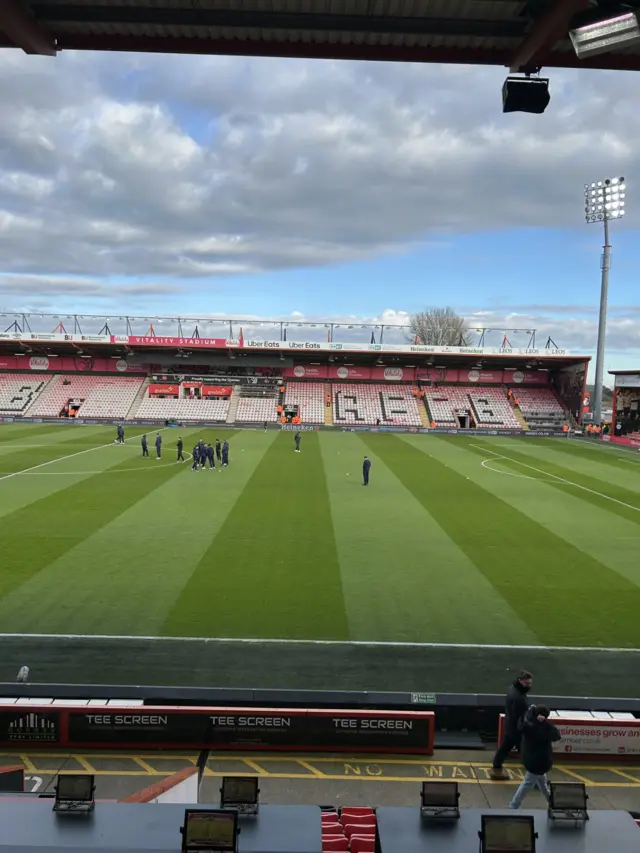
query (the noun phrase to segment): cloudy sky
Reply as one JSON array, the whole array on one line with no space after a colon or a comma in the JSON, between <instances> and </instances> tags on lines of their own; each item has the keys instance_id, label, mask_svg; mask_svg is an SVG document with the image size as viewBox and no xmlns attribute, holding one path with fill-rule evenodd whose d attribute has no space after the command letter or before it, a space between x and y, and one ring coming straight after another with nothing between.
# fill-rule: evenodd
<instances>
[{"instance_id":1,"label":"cloudy sky","mask_svg":"<svg viewBox=\"0 0 640 853\"><path fill-rule=\"evenodd\" d=\"M595 344L602 236L599 226L583 224L583 184L606 176L625 175L629 184L627 218L614 226L607 367L640 367L640 189L634 204L640 161L640 74L598 72L551 72L552 103L544 116L502 115L500 94L504 70L465 67L67 53L48 60L5 49L0 60L0 311L277 318L292 321L330 317L353 325L368 319L396 324L423 307L450 304L469 318L471 326L537 328L539 344L551 336L558 346L592 354ZM513 346L527 344L527 335L512 335Z\"/></svg>"}]
</instances>

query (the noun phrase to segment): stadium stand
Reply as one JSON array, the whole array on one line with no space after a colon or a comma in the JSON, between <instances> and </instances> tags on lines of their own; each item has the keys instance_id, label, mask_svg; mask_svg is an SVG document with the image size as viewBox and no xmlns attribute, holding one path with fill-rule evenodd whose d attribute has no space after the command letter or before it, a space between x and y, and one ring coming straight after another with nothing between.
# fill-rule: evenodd
<instances>
[{"instance_id":1,"label":"stadium stand","mask_svg":"<svg viewBox=\"0 0 640 853\"><path fill-rule=\"evenodd\" d=\"M36 417L57 417L69 400L84 400L78 412L78 417L107 418L125 418L142 382L142 377L67 375L57 375L41 394L30 409L29 415Z\"/></svg>"},{"instance_id":2,"label":"stadium stand","mask_svg":"<svg viewBox=\"0 0 640 853\"><path fill-rule=\"evenodd\" d=\"M292 382L287 384L285 395L285 405L291 405L298 406L298 413L303 424L321 424L325 422L325 398L328 387L320 383L304 383Z\"/></svg>"},{"instance_id":3,"label":"stadium stand","mask_svg":"<svg viewBox=\"0 0 640 853\"><path fill-rule=\"evenodd\" d=\"M0 414L23 415L45 387L50 377L34 379L33 374L5 374L0 376Z\"/></svg>"},{"instance_id":4,"label":"stadium stand","mask_svg":"<svg viewBox=\"0 0 640 853\"><path fill-rule=\"evenodd\" d=\"M514 413L503 388L475 388L467 390L475 417L476 424L480 427L487 425L508 429L520 429L521 425Z\"/></svg>"},{"instance_id":5,"label":"stadium stand","mask_svg":"<svg viewBox=\"0 0 640 853\"><path fill-rule=\"evenodd\" d=\"M408 386L371 385L358 385L338 384L333 386L333 419L335 424L348 424L375 425L379 420L381 424L421 427L421 422L417 403Z\"/></svg>"},{"instance_id":6,"label":"stadium stand","mask_svg":"<svg viewBox=\"0 0 640 853\"><path fill-rule=\"evenodd\" d=\"M279 395L277 388L259 389L253 386L241 386L236 415L236 422L259 423L267 422L272 423L277 422L278 418L277 410Z\"/></svg>"},{"instance_id":7,"label":"stadium stand","mask_svg":"<svg viewBox=\"0 0 640 853\"><path fill-rule=\"evenodd\" d=\"M226 421L229 408L229 400L201 399L184 399L144 397L133 417L140 419L165 420L170 419L215 422L222 422Z\"/></svg>"},{"instance_id":8,"label":"stadium stand","mask_svg":"<svg viewBox=\"0 0 640 853\"><path fill-rule=\"evenodd\" d=\"M137 378L127 378L115 377L106 382L96 382L97 387L93 387L90 391L79 411L78 416L84 418L115 418L126 417L143 381Z\"/></svg>"},{"instance_id":9,"label":"stadium stand","mask_svg":"<svg viewBox=\"0 0 640 853\"><path fill-rule=\"evenodd\" d=\"M436 389L425 389L425 400L430 420L440 426L458 426L455 410L470 411L470 400L467 387L451 386L449 387L440 387Z\"/></svg>"},{"instance_id":10,"label":"stadium stand","mask_svg":"<svg viewBox=\"0 0 640 853\"><path fill-rule=\"evenodd\" d=\"M560 426L567 420L567 413L553 390L549 388L536 389L519 387L511 389L518 401L518 405L525 419L530 426L540 426L547 425Z\"/></svg>"}]
</instances>

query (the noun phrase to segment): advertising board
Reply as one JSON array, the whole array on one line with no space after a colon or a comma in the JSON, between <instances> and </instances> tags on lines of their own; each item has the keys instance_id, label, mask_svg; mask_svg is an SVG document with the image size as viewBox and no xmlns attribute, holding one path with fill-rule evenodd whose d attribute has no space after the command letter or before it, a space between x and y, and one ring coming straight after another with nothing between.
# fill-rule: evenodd
<instances>
[{"instance_id":1,"label":"advertising board","mask_svg":"<svg viewBox=\"0 0 640 853\"><path fill-rule=\"evenodd\" d=\"M434 734L434 714L426 711L377 711L285 709L149 706L131 708L110 706L88 708L60 707L53 711L49 707L24 706L0 707L0 746L34 745L56 747L109 749L138 748L249 750L286 750L409 753L432 754Z\"/></svg>"},{"instance_id":2,"label":"advertising board","mask_svg":"<svg viewBox=\"0 0 640 853\"><path fill-rule=\"evenodd\" d=\"M640 720L624 720L574 719L567 717L554 717L550 719L558 729L561 735L561 740L553 745L554 752L560 754L568 754L573 757L599 755L606 756L640 756ZM501 738L504 722L504 714L500 714L499 723L499 738Z\"/></svg>"}]
</instances>

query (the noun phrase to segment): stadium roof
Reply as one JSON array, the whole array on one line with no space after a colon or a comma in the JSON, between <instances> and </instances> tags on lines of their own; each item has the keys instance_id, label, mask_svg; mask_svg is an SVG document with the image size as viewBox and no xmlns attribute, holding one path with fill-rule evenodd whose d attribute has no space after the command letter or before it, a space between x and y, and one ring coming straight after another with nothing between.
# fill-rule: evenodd
<instances>
[{"instance_id":1,"label":"stadium roof","mask_svg":"<svg viewBox=\"0 0 640 853\"><path fill-rule=\"evenodd\" d=\"M0 5L0 47L19 47L27 53L53 56L62 49L366 60L507 66L514 71L553 67L578 67L640 71L640 47L627 47L584 60L577 59L567 35L572 16L590 7L588 0L365 0L1 0ZM639 0L627 0L627 6L640 6Z\"/></svg>"}]
</instances>

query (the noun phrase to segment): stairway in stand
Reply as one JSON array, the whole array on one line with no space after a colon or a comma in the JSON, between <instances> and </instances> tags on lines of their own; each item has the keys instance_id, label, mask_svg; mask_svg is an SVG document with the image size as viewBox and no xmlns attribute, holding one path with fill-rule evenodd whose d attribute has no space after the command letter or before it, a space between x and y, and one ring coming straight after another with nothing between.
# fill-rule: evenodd
<instances>
[{"instance_id":1,"label":"stairway in stand","mask_svg":"<svg viewBox=\"0 0 640 853\"><path fill-rule=\"evenodd\" d=\"M423 399L418 402L418 409L420 417L422 428L430 428L430 422L429 415L427 411L427 406L426 401L427 400Z\"/></svg>"},{"instance_id":2,"label":"stairway in stand","mask_svg":"<svg viewBox=\"0 0 640 853\"><path fill-rule=\"evenodd\" d=\"M332 406L325 406L324 411L324 421L325 425L333 425Z\"/></svg>"},{"instance_id":3,"label":"stairway in stand","mask_svg":"<svg viewBox=\"0 0 640 853\"><path fill-rule=\"evenodd\" d=\"M525 419L523 414L519 407L514 405L513 408L514 415L520 424L523 430L529 430L530 428L526 420Z\"/></svg>"},{"instance_id":4,"label":"stairway in stand","mask_svg":"<svg viewBox=\"0 0 640 853\"><path fill-rule=\"evenodd\" d=\"M238 406L241 395L241 385L234 385L232 394L230 399L230 403L226 420L227 423L231 424L235 422L237 413Z\"/></svg>"}]
</instances>

